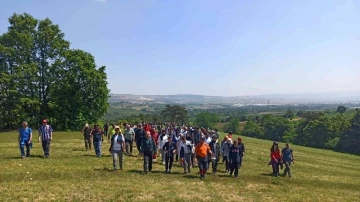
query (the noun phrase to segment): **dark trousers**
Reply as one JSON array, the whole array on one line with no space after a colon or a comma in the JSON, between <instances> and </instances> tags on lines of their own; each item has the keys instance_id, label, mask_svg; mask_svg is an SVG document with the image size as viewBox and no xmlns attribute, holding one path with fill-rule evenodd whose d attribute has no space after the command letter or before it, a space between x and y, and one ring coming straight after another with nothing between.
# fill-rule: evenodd
<instances>
[{"instance_id":1,"label":"dark trousers","mask_svg":"<svg viewBox=\"0 0 360 202\"><path fill-rule=\"evenodd\" d=\"M91 150L91 138L90 137L86 138L88 137L84 137L85 146L86 150L90 150L89 149Z\"/></svg>"},{"instance_id":2,"label":"dark trousers","mask_svg":"<svg viewBox=\"0 0 360 202\"><path fill-rule=\"evenodd\" d=\"M167 170L167 171L172 169L172 165L174 160L174 157L172 156L167 156L166 154L165 163L165 170Z\"/></svg>"},{"instance_id":3,"label":"dark trousers","mask_svg":"<svg viewBox=\"0 0 360 202\"><path fill-rule=\"evenodd\" d=\"M223 156L223 162L225 163L226 171L229 171L230 169L230 165L228 156Z\"/></svg>"},{"instance_id":4,"label":"dark trousers","mask_svg":"<svg viewBox=\"0 0 360 202\"><path fill-rule=\"evenodd\" d=\"M208 168L208 158L206 157L197 157L198 163L200 174L202 176L204 176L206 172L206 171Z\"/></svg>"},{"instance_id":5,"label":"dark trousers","mask_svg":"<svg viewBox=\"0 0 360 202\"><path fill-rule=\"evenodd\" d=\"M50 150L50 146L51 140L42 140L42 146L44 154L44 155L48 157L49 155Z\"/></svg>"},{"instance_id":6,"label":"dark trousers","mask_svg":"<svg viewBox=\"0 0 360 202\"><path fill-rule=\"evenodd\" d=\"M144 155L144 171L147 172L149 171L150 173L152 169L153 156L153 152L145 152Z\"/></svg>"},{"instance_id":7,"label":"dark trousers","mask_svg":"<svg viewBox=\"0 0 360 202\"><path fill-rule=\"evenodd\" d=\"M273 174L278 175L279 173L280 160L279 158L277 162L275 161L272 162L272 164Z\"/></svg>"},{"instance_id":8,"label":"dark trousers","mask_svg":"<svg viewBox=\"0 0 360 202\"><path fill-rule=\"evenodd\" d=\"M191 165L194 166L194 154L191 154Z\"/></svg>"},{"instance_id":9,"label":"dark trousers","mask_svg":"<svg viewBox=\"0 0 360 202\"><path fill-rule=\"evenodd\" d=\"M137 140L136 141L136 145L137 149L139 152L140 153L141 139Z\"/></svg>"},{"instance_id":10,"label":"dark trousers","mask_svg":"<svg viewBox=\"0 0 360 202\"><path fill-rule=\"evenodd\" d=\"M23 157L25 157L25 154L24 147L26 147L26 157L29 157L30 155L30 143L29 145L28 141L24 141L24 143L22 146L21 141L19 146L20 148L22 158Z\"/></svg>"},{"instance_id":11,"label":"dark trousers","mask_svg":"<svg viewBox=\"0 0 360 202\"><path fill-rule=\"evenodd\" d=\"M234 176L237 177L238 176L238 172L240 167L240 162L232 162L231 165L230 175L232 175L234 172Z\"/></svg>"},{"instance_id":12,"label":"dark trousers","mask_svg":"<svg viewBox=\"0 0 360 202\"><path fill-rule=\"evenodd\" d=\"M176 162L178 162L179 158L178 160L179 156L178 153L177 155L176 153Z\"/></svg>"},{"instance_id":13,"label":"dark trousers","mask_svg":"<svg viewBox=\"0 0 360 202\"><path fill-rule=\"evenodd\" d=\"M126 152L127 154L132 153L133 145L133 141L128 139L125 139L126 147Z\"/></svg>"}]
</instances>

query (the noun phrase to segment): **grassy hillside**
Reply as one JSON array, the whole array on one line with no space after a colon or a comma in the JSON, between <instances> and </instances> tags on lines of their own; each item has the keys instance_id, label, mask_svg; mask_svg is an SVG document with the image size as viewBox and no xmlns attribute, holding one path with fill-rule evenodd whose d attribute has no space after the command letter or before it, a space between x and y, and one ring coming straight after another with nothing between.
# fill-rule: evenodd
<instances>
[{"instance_id":1,"label":"grassy hillside","mask_svg":"<svg viewBox=\"0 0 360 202\"><path fill-rule=\"evenodd\" d=\"M124 171L113 173L112 168L112 161L108 151L109 144L104 142L102 158L96 158L93 151L89 152L84 151L83 141L80 133L55 133L53 142L51 146L51 155L49 159L43 159L40 143L34 142L31 159L20 159L15 133L2 133L0 145L1 150L0 163L0 201L143 201L263 201L275 200L288 201L358 201L360 197L360 157L327 151L297 146L293 146L296 162L292 168L293 178L283 177L277 178L270 175L271 169L267 164L269 160L270 141L260 140L243 137L247 150L239 178L230 178L224 171L224 164L219 165L220 171L215 179L210 174L203 182L199 179L195 169L188 175L183 175L181 167L175 167L172 174L163 174L164 167L157 162L154 168L154 172L147 175L142 175L142 160L137 157L125 157L125 166Z\"/></svg>"}]
</instances>

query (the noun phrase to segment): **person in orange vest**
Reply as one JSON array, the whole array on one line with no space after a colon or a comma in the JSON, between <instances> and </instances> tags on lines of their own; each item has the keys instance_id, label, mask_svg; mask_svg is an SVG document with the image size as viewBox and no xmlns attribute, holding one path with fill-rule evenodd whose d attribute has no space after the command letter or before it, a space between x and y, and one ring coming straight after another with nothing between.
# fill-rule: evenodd
<instances>
[{"instance_id":1,"label":"person in orange vest","mask_svg":"<svg viewBox=\"0 0 360 202\"><path fill-rule=\"evenodd\" d=\"M196 146L195 151L199 169L200 173L200 179L204 179L205 177L206 172L208 168L208 154L213 155L210 148L208 144L205 143L205 139L206 138L202 137L199 144Z\"/></svg>"}]
</instances>

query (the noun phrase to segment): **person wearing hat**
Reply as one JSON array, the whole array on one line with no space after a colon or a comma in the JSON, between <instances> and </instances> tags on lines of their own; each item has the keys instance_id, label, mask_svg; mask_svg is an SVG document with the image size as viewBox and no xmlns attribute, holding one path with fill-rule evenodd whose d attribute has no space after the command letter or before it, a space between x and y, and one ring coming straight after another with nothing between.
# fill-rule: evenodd
<instances>
[{"instance_id":1,"label":"person wearing hat","mask_svg":"<svg viewBox=\"0 0 360 202\"><path fill-rule=\"evenodd\" d=\"M94 128L91 133L91 135L93 138L93 142L96 156L99 157L101 157L101 145L103 141L103 134L100 128L99 129L99 124L94 124Z\"/></svg>"},{"instance_id":2,"label":"person wearing hat","mask_svg":"<svg viewBox=\"0 0 360 202\"><path fill-rule=\"evenodd\" d=\"M109 150L110 153L112 154L114 171L118 170L117 169L117 161L119 161L119 167L121 171L123 169L123 165L124 157L123 157L125 145L125 139L123 135L122 136L120 128L121 127L117 126L115 128L115 133L111 138L111 142Z\"/></svg>"},{"instance_id":3,"label":"person wearing hat","mask_svg":"<svg viewBox=\"0 0 360 202\"><path fill-rule=\"evenodd\" d=\"M84 138L85 146L86 151L91 150L91 129L88 123L85 123L85 125L82 130L81 133L82 133Z\"/></svg>"},{"instance_id":4,"label":"person wearing hat","mask_svg":"<svg viewBox=\"0 0 360 202\"><path fill-rule=\"evenodd\" d=\"M213 163L212 164L212 168L213 174L215 174L217 170L217 166L219 161L220 155L220 145L218 141L217 136L213 135L212 137L212 141L210 142L209 146L212 152L212 156L213 157L209 156L209 162Z\"/></svg>"},{"instance_id":5,"label":"person wearing hat","mask_svg":"<svg viewBox=\"0 0 360 202\"><path fill-rule=\"evenodd\" d=\"M277 142L273 142L273 144L270 150L271 163L273 171L273 174L277 177L279 177L279 168L281 160L281 153Z\"/></svg>"},{"instance_id":6,"label":"person wearing hat","mask_svg":"<svg viewBox=\"0 0 360 202\"><path fill-rule=\"evenodd\" d=\"M165 129L162 129L161 132L161 134L158 139L158 148L160 152L161 158L163 165L165 165L165 157L163 147L168 140L168 135L166 133Z\"/></svg>"},{"instance_id":7,"label":"person wearing hat","mask_svg":"<svg viewBox=\"0 0 360 202\"><path fill-rule=\"evenodd\" d=\"M44 154L44 158L48 158L49 157L50 149L50 144L52 140L53 134L53 130L51 126L46 123L48 123L47 120L43 120L42 124L43 125L39 127L39 142L41 139L42 145L42 146Z\"/></svg>"},{"instance_id":8,"label":"person wearing hat","mask_svg":"<svg viewBox=\"0 0 360 202\"><path fill-rule=\"evenodd\" d=\"M223 161L225 164L225 170L226 172L230 172L230 167L231 169L230 165L229 154L232 143L230 138L227 136L225 136L224 139L221 144L221 152L223 157Z\"/></svg>"},{"instance_id":9,"label":"person wearing hat","mask_svg":"<svg viewBox=\"0 0 360 202\"><path fill-rule=\"evenodd\" d=\"M200 173L200 179L204 179L205 177L206 172L208 168L208 154L212 155L211 149L210 149L209 145L205 143L205 139L203 136L200 140L199 144L196 146L195 151L197 160Z\"/></svg>"},{"instance_id":10,"label":"person wearing hat","mask_svg":"<svg viewBox=\"0 0 360 202\"><path fill-rule=\"evenodd\" d=\"M18 139L18 143L20 148L21 156L22 158L29 157L30 157L30 150L32 142L32 130L29 126L28 128L28 123L25 121L23 121L22 124L22 128L19 129ZM25 154L24 147L26 147L26 156Z\"/></svg>"}]
</instances>

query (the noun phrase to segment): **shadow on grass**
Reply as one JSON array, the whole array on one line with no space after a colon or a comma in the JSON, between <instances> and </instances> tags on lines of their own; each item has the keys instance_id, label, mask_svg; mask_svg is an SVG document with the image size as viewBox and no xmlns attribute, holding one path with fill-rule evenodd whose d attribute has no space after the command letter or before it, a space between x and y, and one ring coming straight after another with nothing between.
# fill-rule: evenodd
<instances>
[{"instance_id":1,"label":"shadow on grass","mask_svg":"<svg viewBox=\"0 0 360 202\"><path fill-rule=\"evenodd\" d=\"M97 168L92 170L97 171L103 171L110 172L114 172L114 170L109 168Z\"/></svg>"},{"instance_id":2,"label":"shadow on grass","mask_svg":"<svg viewBox=\"0 0 360 202\"><path fill-rule=\"evenodd\" d=\"M258 175L263 176L274 177L274 174L272 173L262 173Z\"/></svg>"},{"instance_id":3,"label":"shadow on grass","mask_svg":"<svg viewBox=\"0 0 360 202\"><path fill-rule=\"evenodd\" d=\"M83 156L89 157L93 157L100 158L98 157L94 154L85 154ZM111 155L101 155L100 159L102 157L111 157Z\"/></svg>"},{"instance_id":4,"label":"shadow on grass","mask_svg":"<svg viewBox=\"0 0 360 202\"><path fill-rule=\"evenodd\" d=\"M230 174L227 174L223 175L218 175L215 177L224 178L230 178Z\"/></svg>"},{"instance_id":5,"label":"shadow on grass","mask_svg":"<svg viewBox=\"0 0 360 202\"><path fill-rule=\"evenodd\" d=\"M77 148L73 148L72 151L86 151L86 149Z\"/></svg>"},{"instance_id":6,"label":"shadow on grass","mask_svg":"<svg viewBox=\"0 0 360 202\"><path fill-rule=\"evenodd\" d=\"M30 155L30 157L27 157L23 159L39 158L43 159L45 157L42 155ZM20 156L16 156L12 157L8 157L5 159L22 159L22 157Z\"/></svg>"},{"instance_id":7,"label":"shadow on grass","mask_svg":"<svg viewBox=\"0 0 360 202\"><path fill-rule=\"evenodd\" d=\"M199 176L191 175L183 175L184 178L191 179L200 179L200 177Z\"/></svg>"}]
</instances>

